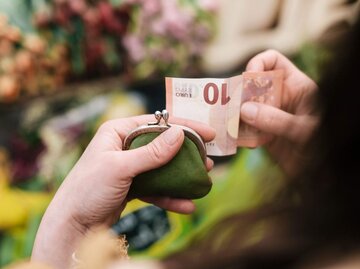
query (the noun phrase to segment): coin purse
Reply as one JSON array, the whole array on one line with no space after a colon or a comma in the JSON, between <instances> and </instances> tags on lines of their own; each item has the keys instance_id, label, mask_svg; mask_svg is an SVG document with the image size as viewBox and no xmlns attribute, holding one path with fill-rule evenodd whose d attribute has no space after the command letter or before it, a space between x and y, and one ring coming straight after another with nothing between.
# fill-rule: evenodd
<instances>
[{"instance_id":1,"label":"coin purse","mask_svg":"<svg viewBox=\"0 0 360 269\"><path fill-rule=\"evenodd\" d=\"M145 172L135 177L129 191L128 197L133 198L159 196L189 199L195 199L203 197L210 191L212 184L207 172L205 164L206 162L206 149L202 138L192 129L184 126L176 125L183 129L185 137L184 142L176 156L166 164L159 168ZM169 115L167 111L163 110L162 112L155 112L155 116L156 122L141 126L130 132L125 139L123 149L128 150L134 149L145 145L149 143L163 132L175 125L168 124ZM164 123L160 123L163 118Z\"/></svg>"}]
</instances>

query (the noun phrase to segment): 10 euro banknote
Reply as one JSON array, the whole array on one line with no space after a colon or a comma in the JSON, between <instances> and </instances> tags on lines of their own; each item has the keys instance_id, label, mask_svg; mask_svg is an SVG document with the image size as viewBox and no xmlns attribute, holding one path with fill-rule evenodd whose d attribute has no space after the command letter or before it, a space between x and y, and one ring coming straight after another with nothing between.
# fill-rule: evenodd
<instances>
[{"instance_id":1,"label":"10 euro banknote","mask_svg":"<svg viewBox=\"0 0 360 269\"><path fill-rule=\"evenodd\" d=\"M216 129L216 136L214 140L206 144L208 155L215 156L223 156L235 154L238 146L251 147L255 147L260 145L266 140L267 135L241 122L240 121L240 110L242 102L251 101L264 103L280 108L281 100L283 74L282 70L274 70L276 71L258 72L246 72L241 75L228 78L201 78L197 79L189 78L166 78L166 108L172 116L199 121L207 124Z\"/></svg>"}]
</instances>

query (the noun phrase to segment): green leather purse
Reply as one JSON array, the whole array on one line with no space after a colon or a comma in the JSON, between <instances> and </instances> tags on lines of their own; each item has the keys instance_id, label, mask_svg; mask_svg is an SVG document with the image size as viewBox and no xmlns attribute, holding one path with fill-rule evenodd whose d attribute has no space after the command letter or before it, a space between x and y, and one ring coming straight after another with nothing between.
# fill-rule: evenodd
<instances>
[{"instance_id":1,"label":"green leather purse","mask_svg":"<svg viewBox=\"0 0 360 269\"><path fill-rule=\"evenodd\" d=\"M128 194L130 198L148 197L155 196L162 196L175 198L194 199L200 198L206 195L211 189L212 183L205 166L206 158L206 149L204 143L199 135L193 130L187 127L176 125L183 129L185 136L184 143L175 157L165 165L157 169L152 170L139 175L134 178ZM131 150L148 144L160 134L173 126L168 123L169 116L168 111L164 110L155 112L155 117L157 121L137 128L128 134L124 141L124 150ZM163 125L161 122L162 118L164 121Z\"/></svg>"}]
</instances>

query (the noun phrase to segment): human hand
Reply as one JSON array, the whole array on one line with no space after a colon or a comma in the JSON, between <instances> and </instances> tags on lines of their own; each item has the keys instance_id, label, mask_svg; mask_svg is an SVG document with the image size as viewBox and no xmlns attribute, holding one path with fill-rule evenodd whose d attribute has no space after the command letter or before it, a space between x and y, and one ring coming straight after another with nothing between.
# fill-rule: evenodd
<instances>
[{"instance_id":1,"label":"human hand","mask_svg":"<svg viewBox=\"0 0 360 269\"><path fill-rule=\"evenodd\" d=\"M122 152L122 143L126 135L132 130L141 125L153 120L153 115L148 115L130 118L114 120L107 122L101 126L77 163L66 178L53 199L44 216L38 232L31 259L48 263L57 268L66 268L76 244L86 233L96 226L103 225L111 226L116 220L124 208L127 201L126 197L133 178L140 173L157 168L165 164L174 157L182 145L184 138L184 132L178 127L172 127L146 146ZM195 208L192 201L179 199L163 198L148 198L147 200L165 209L183 213L191 213ZM202 123L179 119L171 119L171 122L192 128L206 141L211 141L215 135L214 130ZM208 171L212 166L212 161L208 158L207 165Z\"/></svg>"},{"instance_id":2,"label":"human hand","mask_svg":"<svg viewBox=\"0 0 360 269\"><path fill-rule=\"evenodd\" d=\"M279 69L283 69L284 73L283 94L280 109L265 104L253 102L247 102L242 105L241 110L241 120L250 125L266 133L272 135L266 145L269 152L280 165L286 173L291 174L296 173L296 165L301 157L299 151L301 147L309 138L317 124L317 116L314 115L314 108L312 100L317 89L316 83L302 72L284 56L278 52L273 50L268 50L257 55L250 60L245 71L267 71Z\"/></svg>"}]
</instances>

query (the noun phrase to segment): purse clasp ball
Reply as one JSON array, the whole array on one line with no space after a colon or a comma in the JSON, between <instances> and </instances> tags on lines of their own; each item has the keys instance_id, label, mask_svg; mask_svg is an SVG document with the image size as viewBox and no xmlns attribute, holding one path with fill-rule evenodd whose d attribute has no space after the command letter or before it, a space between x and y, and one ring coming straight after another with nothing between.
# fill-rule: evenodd
<instances>
[{"instance_id":1,"label":"purse clasp ball","mask_svg":"<svg viewBox=\"0 0 360 269\"><path fill-rule=\"evenodd\" d=\"M196 146L198 149L204 164L206 163L206 148L204 143L201 137L192 129L185 126L173 124L169 124L168 119L169 121L169 114L167 110L162 110L162 112L158 111L154 112L154 116L156 120L155 122L150 122L146 125L140 126L129 133L125 138L123 146L123 150L127 150L130 149L131 144L133 140L137 137L142 134L151 133L161 133L165 131L173 126L177 126L183 129L185 136L189 138Z\"/></svg>"}]
</instances>

